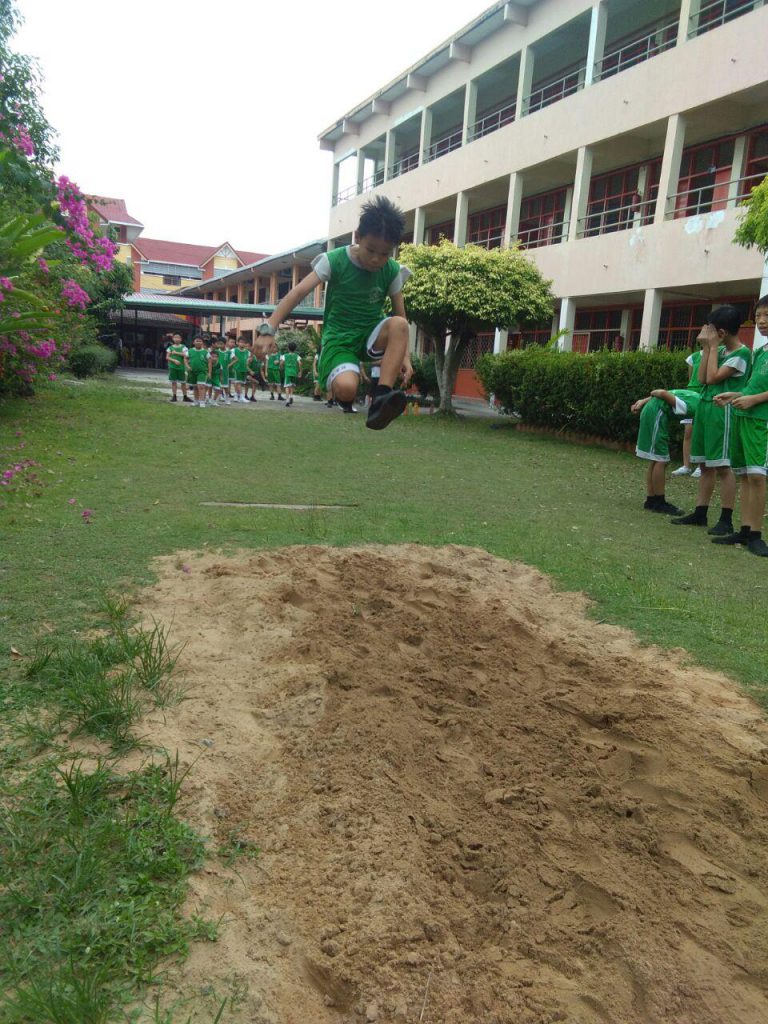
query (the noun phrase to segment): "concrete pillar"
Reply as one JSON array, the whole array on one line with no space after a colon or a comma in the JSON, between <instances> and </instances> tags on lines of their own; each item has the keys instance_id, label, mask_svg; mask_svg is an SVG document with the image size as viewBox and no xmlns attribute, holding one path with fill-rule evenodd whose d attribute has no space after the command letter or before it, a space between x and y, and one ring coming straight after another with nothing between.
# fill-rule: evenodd
<instances>
[{"instance_id":1,"label":"concrete pillar","mask_svg":"<svg viewBox=\"0 0 768 1024\"><path fill-rule=\"evenodd\" d=\"M748 146L748 138L745 134L737 137L734 143L734 154L730 179L731 179L728 190L728 209L736 205L741 185L738 179L744 176L746 167Z\"/></svg>"},{"instance_id":2,"label":"concrete pillar","mask_svg":"<svg viewBox=\"0 0 768 1024\"><path fill-rule=\"evenodd\" d=\"M471 140L470 130L477 119L477 102L478 86L476 80L470 80L467 84L465 90L465 97L463 121L463 127L462 144L465 145Z\"/></svg>"},{"instance_id":3,"label":"concrete pillar","mask_svg":"<svg viewBox=\"0 0 768 1024\"><path fill-rule=\"evenodd\" d=\"M292 288L296 286L299 282L301 276L300 269L298 264L294 262L292 266L291 285Z\"/></svg>"},{"instance_id":4,"label":"concrete pillar","mask_svg":"<svg viewBox=\"0 0 768 1024\"><path fill-rule=\"evenodd\" d=\"M394 158L395 142L394 131L388 130L385 135L384 171L384 181L390 180L391 176L391 166Z\"/></svg>"},{"instance_id":5,"label":"concrete pillar","mask_svg":"<svg viewBox=\"0 0 768 1024\"><path fill-rule=\"evenodd\" d=\"M648 177L648 165L642 165L638 170L637 194L644 200L646 192ZM640 205L632 214L632 226L636 227L641 225L647 209L644 205Z\"/></svg>"},{"instance_id":6,"label":"concrete pillar","mask_svg":"<svg viewBox=\"0 0 768 1024\"><path fill-rule=\"evenodd\" d=\"M455 245L459 247L466 245L468 224L468 216L469 198L468 193L464 191L457 192L456 203L454 238Z\"/></svg>"},{"instance_id":7,"label":"concrete pillar","mask_svg":"<svg viewBox=\"0 0 768 1024\"><path fill-rule=\"evenodd\" d=\"M277 296L278 294L278 277L277 273L272 273L270 276L270 283L269 290L270 298L269 300L271 304L276 304L278 300Z\"/></svg>"},{"instance_id":8,"label":"concrete pillar","mask_svg":"<svg viewBox=\"0 0 768 1024\"><path fill-rule=\"evenodd\" d=\"M763 297L768 295L768 256L766 256L763 267L762 279L758 297ZM755 327L753 350L756 350L762 347L768 342L768 338L763 337Z\"/></svg>"},{"instance_id":9,"label":"concrete pillar","mask_svg":"<svg viewBox=\"0 0 768 1024\"><path fill-rule=\"evenodd\" d=\"M414 244L423 244L425 236L425 225L426 215L424 207L417 207L414 211L414 223L413 238Z\"/></svg>"},{"instance_id":10,"label":"concrete pillar","mask_svg":"<svg viewBox=\"0 0 768 1024\"><path fill-rule=\"evenodd\" d=\"M363 191L363 183L365 175L365 156L364 152L361 148L357 153L356 164L356 192L359 196Z\"/></svg>"},{"instance_id":11,"label":"concrete pillar","mask_svg":"<svg viewBox=\"0 0 768 1024\"><path fill-rule=\"evenodd\" d=\"M337 204L337 197L339 189L339 174L340 164L334 161L332 175L332 186L331 205L334 206Z\"/></svg>"},{"instance_id":12,"label":"concrete pillar","mask_svg":"<svg viewBox=\"0 0 768 1024\"><path fill-rule=\"evenodd\" d=\"M523 174L519 172L513 172L510 176L504 234L502 246L507 249L514 243L518 234L524 181Z\"/></svg>"},{"instance_id":13,"label":"concrete pillar","mask_svg":"<svg viewBox=\"0 0 768 1024\"><path fill-rule=\"evenodd\" d=\"M575 320L576 305L574 299L565 297L561 299L560 315L558 325L558 330L567 330L569 333L558 340L558 351L572 351L573 335Z\"/></svg>"},{"instance_id":14,"label":"concrete pillar","mask_svg":"<svg viewBox=\"0 0 768 1024\"><path fill-rule=\"evenodd\" d=\"M639 347L643 351L649 351L657 348L662 306L662 292L657 289L648 289L645 293Z\"/></svg>"},{"instance_id":15,"label":"concrete pillar","mask_svg":"<svg viewBox=\"0 0 768 1024\"><path fill-rule=\"evenodd\" d=\"M497 327L496 330L495 328L493 354L498 354L507 351L509 330Z\"/></svg>"},{"instance_id":16,"label":"concrete pillar","mask_svg":"<svg viewBox=\"0 0 768 1024\"><path fill-rule=\"evenodd\" d=\"M562 237L567 238L569 234L573 210L573 206L574 190L573 186L568 186L566 192L564 200L563 219L563 224L561 233Z\"/></svg>"},{"instance_id":17,"label":"concrete pillar","mask_svg":"<svg viewBox=\"0 0 768 1024\"><path fill-rule=\"evenodd\" d=\"M575 241L581 228L580 222L586 213L590 186L593 157L593 151L591 147L582 147L578 150L574 186L572 207L568 237L569 241Z\"/></svg>"},{"instance_id":18,"label":"concrete pillar","mask_svg":"<svg viewBox=\"0 0 768 1024\"><path fill-rule=\"evenodd\" d=\"M412 355L417 352L418 332L417 324L409 323L409 353Z\"/></svg>"},{"instance_id":19,"label":"concrete pillar","mask_svg":"<svg viewBox=\"0 0 768 1024\"><path fill-rule=\"evenodd\" d=\"M619 332L623 339L622 351L628 351L630 346L630 331L632 311L628 309L623 309L622 313Z\"/></svg>"},{"instance_id":20,"label":"concrete pillar","mask_svg":"<svg viewBox=\"0 0 768 1024\"><path fill-rule=\"evenodd\" d=\"M680 175L681 162L686 130L686 122L684 116L680 114L674 114L668 119L665 143L654 220L655 225L664 222L667 211L669 196L676 193Z\"/></svg>"},{"instance_id":21,"label":"concrete pillar","mask_svg":"<svg viewBox=\"0 0 768 1024\"><path fill-rule=\"evenodd\" d=\"M431 108L425 107L422 112L420 128L419 161L420 165L429 160L429 155L428 151L432 141L432 124L433 120Z\"/></svg>"},{"instance_id":22,"label":"concrete pillar","mask_svg":"<svg viewBox=\"0 0 768 1024\"><path fill-rule=\"evenodd\" d=\"M527 114L527 97L531 94L535 60L535 55L533 49L530 45L526 45L521 52L516 103L516 121Z\"/></svg>"},{"instance_id":23,"label":"concrete pillar","mask_svg":"<svg viewBox=\"0 0 768 1024\"><path fill-rule=\"evenodd\" d=\"M698 16L701 5L701 0L681 0L679 21L678 28L677 45L681 45L687 42L690 33L695 31L698 26Z\"/></svg>"},{"instance_id":24,"label":"concrete pillar","mask_svg":"<svg viewBox=\"0 0 768 1024\"><path fill-rule=\"evenodd\" d=\"M589 85L594 81L596 71L599 76L601 63L604 56L607 22L607 0L595 0L592 7L585 77L585 84Z\"/></svg>"}]
</instances>

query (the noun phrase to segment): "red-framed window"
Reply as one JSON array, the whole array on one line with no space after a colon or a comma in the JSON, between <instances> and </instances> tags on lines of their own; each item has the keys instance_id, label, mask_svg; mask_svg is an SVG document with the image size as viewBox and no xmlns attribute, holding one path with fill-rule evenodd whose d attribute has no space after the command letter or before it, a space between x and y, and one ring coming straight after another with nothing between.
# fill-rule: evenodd
<instances>
[{"instance_id":1,"label":"red-framed window","mask_svg":"<svg viewBox=\"0 0 768 1024\"><path fill-rule=\"evenodd\" d=\"M622 308L594 308L576 310L573 335L586 335L588 340L586 346L582 351L597 351L605 348L614 349L617 343L617 339L620 335L623 312ZM624 345L618 345L620 350Z\"/></svg>"},{"instance_id":2,"label":"red-framed window","mask_svg":"<svg viewBox=\"0 0 768 1024\"><path fill-rule=\"evenodd\" d=\"M442 236L453 241L455 229L455 221L451 220L433 226L428 229L428 245L438 245Z\"/></svg>"},{"instance_id":3,"label":"red-framed window","mask_svg":"<svg viewBox=\"0 0 768 1024\"><path fill-rule=\"evenodd\" d=\"M588 236L624 230L638 223L645 224L652 220L657 195L661 164L661 157L647 164L646 181L642 193L639 187L641 164L615 170L592 178L586 216L580 230L580 235Z\"/></svg>"},{"instance_id":4,"label":"red-framed window","mask_svg":"<svg viewBox=\"0 0 768 1024\"><path fill-rule=\"evenodd\" d=\"M500 247L503 241L506 218L506 206L501 206L470 215L468 229L468 242L484 246L489 249Z\"/></svg>"},{"instance_id":5,"label":"red-framed window","mask_svg":"<svg viewBox=\"0 0 768 1024\"><path fill-rule=\"evenodd\" d=\"M480 356L484 354L493 352L495 333L484 333L478 335L469 343L462 356L459 369L473 369Z\"/></svg>"},{"instance_id":6,"label":"red-framed window","mask_svg":"<svg viewBox=\"0 0 768 1024\"><path fill-rule=\"evenodd\" d=\"M524 198L521 205L521 210L518 237L523 248L534 248L560 242L567 233L567 227L564 223L565 208L567 189L565 187Z\"/></svg>"},{"instance_id":7,"label":"red-framed window","mask_svg":"<svg viewBox=\"0 0 768 1024\"><path fill-rule=\"evenodd\" d=\"M745 170L745 179L740 190L740 198L748 196L752 188L760 184L761 180L768 175L768 126L764 126L750 133Z\"/></svg>"},{"instance_id":8,"label":"red-framed window","mask_svg":"<svg viewBox=\"0 0 768 1024\"><path fill-rule=\"evenodd\" d=\"M755 0L705 0L701 5L696 33L698 35L720 26L752 10L755 6Z\"/></svg>"},{"instance_id":9,"label":"red-framed window","mask_svg":"<svg viewBox=\"0 0 768 1024\"><path fill-rule=\"evenodd\" d=\"M676 303L663 306L661 314L658 342L658 347L673 350L695 348L696 338L712 307L712 301L694 303Z\"/></svg>"},{"instance_id":10,"label":"red-framed window","mask_svg":"<svg viewBox=\"0 0 768 1024\"><path fill-rule=\"evenodd\" d=\"M729 185L733 171L734 145L734 136L685 149L682 156L680 176L678 184L675 212L675 218L686 217L725 208L728 199Z\"/></svg>"}]
</instances>

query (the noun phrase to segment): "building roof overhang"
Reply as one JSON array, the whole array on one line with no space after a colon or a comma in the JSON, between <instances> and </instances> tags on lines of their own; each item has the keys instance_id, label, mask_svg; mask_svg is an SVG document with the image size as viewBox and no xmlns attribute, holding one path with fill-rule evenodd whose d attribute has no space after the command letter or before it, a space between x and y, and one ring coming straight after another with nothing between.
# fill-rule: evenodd
<instances>
[{"instance_id":1,"label":"building roof overhang","mask_svg":"<svg viewBox=\"0 0 768 1024\"><path fill-rule=\"evenodd\" d=\"M198 284L179 289L173 294L186 295L201 290L209 290L222 284L227 285L237 284L260 274L270 274L291 268L297 260L311 262L316 256L325 251L327 239L318 239L273 255L267 256L245 266L213 278L207 278Z\"/></svg>"},{"instance_id":2,"label":"building roof overhang","mask_svg":"<svg viewBox=\"0 0 768 1024\"><path fill-rule=\"evenodd\" d=\"M276 304L252 304L207 300L179 295L161 295L144 292L137 292L124 297L123 301L125 310L145 310L196 316L218 316L248 318L254 317L267 318L276 310ZM323 316L323 309L311 306L298 306L292 312L291 319L321 320Z\"/></svg>"}]
</instances>

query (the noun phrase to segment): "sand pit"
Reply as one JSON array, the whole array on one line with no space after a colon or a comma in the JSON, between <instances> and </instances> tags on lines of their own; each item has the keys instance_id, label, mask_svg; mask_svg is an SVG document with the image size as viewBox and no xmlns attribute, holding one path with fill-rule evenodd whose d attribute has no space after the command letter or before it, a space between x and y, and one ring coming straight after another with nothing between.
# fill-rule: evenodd
<instances>
[{"instance_id":1,"label":"sand pit","mask_svg":"<svg viewBox=\"0 0 768 1024\"><path fill-rule=\"evenodd\" d=\"M242 996L238 1018L251 1024L338 1024L365 1021L392 1024L763 1024L768 1018L768 727L755 707L721 676L688 668L636 643L626 631L588 621L580 595L554 593L538 571L465 548L429 549L409 545L358 549L292 548L228 559L211 555L164 559L159 583L142 597L141 613L173 625L173 638L187 644L180 663L188 699L175 710L146 719L143 732L190 763L197 756L183 811L198 828L222 844L236 829L263 849L257 861L240 859L231 870L215 862L194 880L190 909L225 918L219 943L199 946L174 979L180 994L235 985Z\"/></svg>"}]
</instances>

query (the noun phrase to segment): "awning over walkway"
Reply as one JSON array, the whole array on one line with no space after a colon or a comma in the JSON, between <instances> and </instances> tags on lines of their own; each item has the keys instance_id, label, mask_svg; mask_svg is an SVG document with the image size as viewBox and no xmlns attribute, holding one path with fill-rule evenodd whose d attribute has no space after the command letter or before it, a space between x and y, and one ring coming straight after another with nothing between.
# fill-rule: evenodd
<instances>
[{"instance_id":1,"label":"awning over walkway","mask_svg":"<svg viewBox=\"0 0 768 1024\"><path fill-rule=\"evenodd\" d=\"M189 316L213 316L247 318L267 318L275 311L276 304L250 304L189 298L182 296L151 294L144 292L137 292L124 297L125 310L138 310L159 311ZM323 320L323 308L311 306L298 306L290 313L290 319L311 320Z\"/></svg>"}]
</instances>

